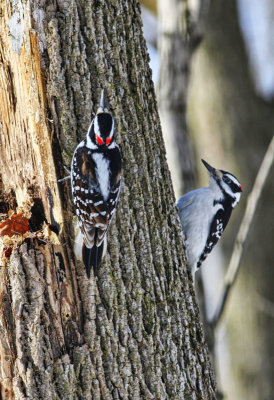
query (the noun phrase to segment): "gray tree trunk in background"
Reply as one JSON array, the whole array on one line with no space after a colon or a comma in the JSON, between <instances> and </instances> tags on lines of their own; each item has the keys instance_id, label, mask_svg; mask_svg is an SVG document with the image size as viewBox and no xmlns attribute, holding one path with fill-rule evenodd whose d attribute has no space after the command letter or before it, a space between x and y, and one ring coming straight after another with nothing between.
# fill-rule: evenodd
<instances>
[{"instance_id":1,"label":"gray tree trunk in background","mask_svg":"<svg viewBox=\"0 0 274 400\"><path fill-rule=\"evenodd\" d=\"M191 25L191 21L189 6L186 0L179 1L175 0L170 1L158 0L158 18L159 24L158 47L160 59L160 66L159 77L157 87L157 95L161 122L167 153L168 162L170 169L175 192L177 198L194 187L196 173L195 160L193 148L186 126L186 103L189 75L190 62L193 48L190 35Z\"/></svg>"},{"instance_id":2,"label":"gray tree trunk in background","mask_svg":"<svg viewBox=\"0 0 274 400\"><path fill-rule=\"evenodd\" d=\"M205 38L194 63L193 80L191 90L191 103L190 120L199 151L203 150L206 154L211 155L212 164L230 170L240 179L244 189L242 199L234 213L221 241L227 252L232 246L243 211L248 193L254 180L261 161L272 136L274 124L273 103L267 103L256 95L249 71L241 34L238 23L236 1L223 2L212 0ZM274 299L273 284L274 280L273 257L273 170L265 187L250 233L238 282L232 292L227 311L223 317L228 324L228 331L230 366L228 376L224 376L225 382L224 392L228 399L269 400L274 399L274 355L273 336L274 328L273 309ZM220 361L222 375L226 370L223 357ZM201 138L201 128L204 134Z\"/></svg>"},{"instance_id":3,"label":"gray tree trunk in background","mask_svg":"<svg viewBox=\"0 0 274 400\"><path fill-rule=\"evenodd\" d=\"M209 361L193 290L185 265L181 233L170 176L167 165L146 48L141 29L140 9L138 3L118 0L107 2L82 1L34 2L19 1L13 4L4 0L0 23L0 45L1 193L1 212L6 214L10 207L15 211L16 205L29 217L32 231L40 229L46 219L55 233L35 235L25 240L18 236L11 239L1 238L2 257L0 275L0 391L2 399L46 399L215 399L214 378ZM74 149L85 133L97 107L101 88L105 89L106 98L116 120L117 140L123 151L123 179L121 196L115 220L109 233L108 253L100 268L97 281L87 280L82 265L75 263L72 250L74 220L69 183L57 184L57 179L64 175L63 164L69 166ZM12 249L11 258L3 257L8 247Z\"/></svg>"}]
</instances>

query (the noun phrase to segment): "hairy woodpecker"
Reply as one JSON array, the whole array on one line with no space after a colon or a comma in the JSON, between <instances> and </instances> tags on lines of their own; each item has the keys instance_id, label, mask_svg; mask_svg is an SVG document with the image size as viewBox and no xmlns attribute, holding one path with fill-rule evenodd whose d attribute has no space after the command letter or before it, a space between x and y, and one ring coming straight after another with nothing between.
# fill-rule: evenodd
<instances>
[{"instance_id":1,"label":"hairy woodpecker","mask_svg":"<svg viewBox=\"0 0 274 400\"><path fill-rule=\"evenodd\" d=\"M104 91L102 91L100 105L96 114L88 130L86 137L77 147L72 158L71 171L72 194L76 209L78 220L80 239L82 250L82 258L89 279L92 266L96 277L98 268L106 248L106 234L110 224L118 199L120 190L121 168L121 153L119 148L114 139L114 121L105 104ZM79 238L76 238L76 242L79 242Z\"/></svg>"},{"instance_id":2,"label":"hairy woodpecker","mask_svg":"<svg viewBox=\"0 0 274 400\"><path fill-rule=\"evenodd\" d=\"M209 173L210 181L210 185L204 188L200 188L189 192L181 197L177 204L179 211L179 215L185 237L186 253L188 264L192 271L193 275L211 251L220 238L229 220L232 210L240 200L242 189L241 185L235 176L228 172L216 169L203 160L202 161Z\"/></svg>"}]
</instances>

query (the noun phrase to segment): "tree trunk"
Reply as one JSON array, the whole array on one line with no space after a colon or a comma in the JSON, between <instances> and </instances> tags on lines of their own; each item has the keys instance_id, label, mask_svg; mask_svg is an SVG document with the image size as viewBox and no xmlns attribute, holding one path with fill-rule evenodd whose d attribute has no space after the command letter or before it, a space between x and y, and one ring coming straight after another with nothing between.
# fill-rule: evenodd
<instances>
[{"instance_id":1,"label":"tree trunk","mask_svg":"<svg viewBox=\"0 0 274 400\"><path fill-rule=\"evenodd\" d=\"M1 397L6 399L214 399L214 379L209 362L191 282L185 267L181 231L163 144L146 48L141 29L140 7L137 3L117 0L110 2L75 1L43 2L18 2L14 5L6 0L2 6L0 54L1 105L1 211L6 214L11 206L30 217L30 227L34 232L43 228L43 232L1 238L3 267L0 271L1 300L0 317L0 373ZM116 216L109 233L108 253L100 268L98 279L87 280L83 266L75 261L72 251L75 219L72 206L69 183L57 184L57 179L64 174L63 165L69 166L74 149L85 133L97 107L101 87L105 89L106 98L116 122L117 138L123 153L123 179L121 196ZM7 247L13 249L9 259L7 253ZM43 227L45 220L51 229Z\"/></svg>"},{"instance_id":2,"label":"tree trunk","mask_svg":"<svg viewBox=\"0 0 274 400\"><path fill-rule=\"evenodd\" d=\"M170 1L158 0L159 31L158 40L158 46L160 58L160 67L159 78L157 86L157 93L161 123L167 152L167 159L170 167L176 198L193 189L196 182L196 166L192 140L189 135L186 123L186 107L191 58L194 50L200 41L203 28L205 15L204 6L205 0L198 1L192 9L188 1L184 0L174 0Z\"/></svg>"},{"instance_id":3,"label":"tree trunk","mask_svg":"<svg viewBox=\"0 0 274 400\"><path fill-rule=\"evenodd\" d=\"M212 0L205 38L194 63L193 85L190 91L192 100L191 124L199 151L203 151L216 165L235 174L242 183L244 191L239 205L235 210L221 241L228 255L230 254L246 200L267 147L272 137L274 120L273 111L273 103L266 103L256 94L254 84L251 79L241 33L238 22L236 1L224 2ZM273 280L273 224L269 223L273 214L273 174L268 179L253 223L251 227L238 282L233 289L224 319L228 324L230 369L224 367L226 355L219 362L224 380L224 387L229 399L269 400L273 399L274 387L273 373L274 369L274 356L273 339L274 323L270 305L274 303ZM229 373L224 376L225 370Z\"/></svg>"},{"instance_id":4,"label":"tree trunk","mask_svg":"<svg viewBox=\"0 0 274 400\"><path fill-rule=\"evenodd\" d=\"M188 191L194 183L194 176L195 172L193 151L188 136L185 117L186 109L186 100L189 72L190 53L187 38L187 3L184 1L177 2L177 1L168 2L163 0L158 1L159 15L159 34L158 45L160 57L160 68L157 93L161 123L167 152L168 162L170 166L172 179L177 198L185 191Z\"/></svg>"}]
</instances>

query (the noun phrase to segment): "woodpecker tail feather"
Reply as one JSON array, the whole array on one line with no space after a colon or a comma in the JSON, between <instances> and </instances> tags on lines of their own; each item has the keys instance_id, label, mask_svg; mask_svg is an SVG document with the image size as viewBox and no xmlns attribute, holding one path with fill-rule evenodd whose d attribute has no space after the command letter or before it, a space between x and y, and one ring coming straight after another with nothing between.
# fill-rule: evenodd
<instances>
[{"instance_id":1,"label":"woodpecker tail feather","mask_svg":"<svg viewBox=\"0 0 274 400\"><path fill-rule=\"evenodd\" d=\"M82 249L82 259L86 269L86 272L89 279L90 277L91 268L93 267L94 272L94 276L97 276L99 266L103 257L105 253L106 243L106 237L103 241L100 246L96 246L97 236L97 228L95 231L95 238L93 247L91 248L86 247L84 243Z\"/></svg>"}]
</instances>

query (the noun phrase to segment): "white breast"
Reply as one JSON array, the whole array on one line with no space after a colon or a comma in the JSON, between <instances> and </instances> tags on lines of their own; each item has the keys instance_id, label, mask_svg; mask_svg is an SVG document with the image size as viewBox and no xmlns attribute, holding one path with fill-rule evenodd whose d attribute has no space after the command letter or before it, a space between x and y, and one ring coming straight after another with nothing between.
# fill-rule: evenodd
<instances>
[{"instance_id":1,"label":"white breast","mask_svg":"<svg viewBox=\"0 0 274 400\"><path fill-rule=\"evenodd\" d=\"M108 198L110 190L110 186L109 165L109 160L104 157L103 154L95 152L92 156L93 159L96 165L96 176L100 189L102 195L105 201Z\"/></svg>"}]
</instances>

